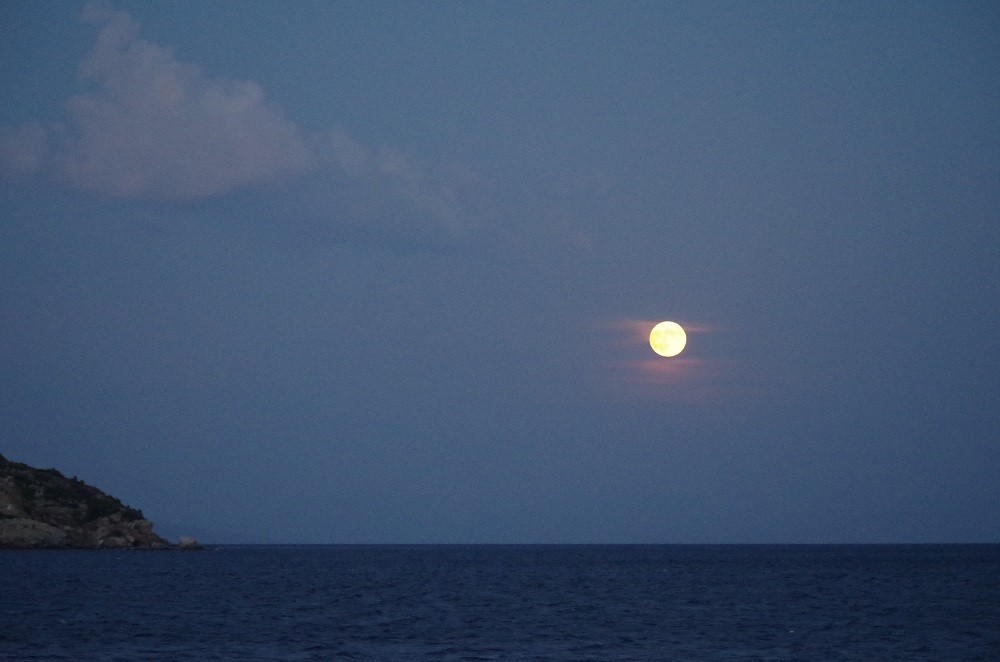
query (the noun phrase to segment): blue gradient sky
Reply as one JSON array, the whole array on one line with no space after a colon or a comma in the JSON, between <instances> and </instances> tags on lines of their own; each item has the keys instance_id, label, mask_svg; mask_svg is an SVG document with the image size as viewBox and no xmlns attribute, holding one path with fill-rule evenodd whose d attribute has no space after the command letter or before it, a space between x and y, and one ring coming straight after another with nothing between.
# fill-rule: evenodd
<instances>
[{"instance_id":1,"label":"blue gradient sky","mask_svg":"<svg viewBox=\"0 0 1000 662\"><path fill-rule=\"evenodd\" d=\"M705 3L79 3L0 2L0 210L0 453L77 476L140 508L168 535L188 532L216 542L949 542L1000 540L1000 350L996 338L1000 307L1000 14L995 3ZM658 359L643 337L662 318L688 327L689 347L676 359Z\"/></svg>"}]
</instances>

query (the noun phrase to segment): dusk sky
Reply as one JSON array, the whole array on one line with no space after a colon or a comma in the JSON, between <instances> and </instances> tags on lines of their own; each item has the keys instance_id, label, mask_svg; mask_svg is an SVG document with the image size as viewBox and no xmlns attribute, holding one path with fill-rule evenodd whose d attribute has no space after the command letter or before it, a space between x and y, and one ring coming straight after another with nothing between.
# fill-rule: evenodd
<instances>
[{"instance_id":1,"label":"dusk sky","mask_svg":"<svg viewBox=\"0 0 1000 662\"><path fill-rule=\"evenodd\" d=\"M1000 5L994 2L115 2L104 4L0 0L0 454L78 477L141 509L169 537L185 532L211 542L316 543L665 543L1000 542ZM688 347L674 359L652 353L648 332L661 319L686 327Z\"/></svg>"}]
</instances>

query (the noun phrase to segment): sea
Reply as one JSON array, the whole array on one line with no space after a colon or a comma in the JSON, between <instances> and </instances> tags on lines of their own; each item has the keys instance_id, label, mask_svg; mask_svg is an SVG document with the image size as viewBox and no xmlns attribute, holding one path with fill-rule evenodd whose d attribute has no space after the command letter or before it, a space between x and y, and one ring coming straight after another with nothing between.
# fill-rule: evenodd
<instances>
[{"instance_id":1,"label":"sea","mask_svg":"<svg viewBox=\"0 0 1000 662\"><path fill-rule=\"evenodd\" d=\"M979 660L1000 660L1000 545L676 545L518 545L226 546L200 551L5 551L0 554L0 658L19 660Z\"/></svg>"}]
</instances>

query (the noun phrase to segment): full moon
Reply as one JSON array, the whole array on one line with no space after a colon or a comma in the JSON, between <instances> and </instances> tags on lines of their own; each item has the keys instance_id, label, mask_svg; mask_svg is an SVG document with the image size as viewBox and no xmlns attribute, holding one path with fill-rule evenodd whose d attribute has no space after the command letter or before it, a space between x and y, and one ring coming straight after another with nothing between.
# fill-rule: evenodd
<instances>
[{"instance_id":1,"label":"full moon","mask_svg":"<svg viewBox=\"0 0 1000 662\"><path fill-rule=\"evenodd\" d=\"M684 348L686 344L686 334L683 328L677 323L670 321L664 321L655 325L650 333L649 340L650 345L654 352L665 357L672 357L678 355Z\"/></svg>"}]
</instances>

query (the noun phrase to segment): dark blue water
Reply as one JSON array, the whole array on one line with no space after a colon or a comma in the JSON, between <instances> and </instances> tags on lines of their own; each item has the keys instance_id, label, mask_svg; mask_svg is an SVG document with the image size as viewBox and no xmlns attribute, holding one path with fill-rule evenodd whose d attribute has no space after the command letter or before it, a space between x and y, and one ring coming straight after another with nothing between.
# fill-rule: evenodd
<instances>
[{"instance_id":1,"label":"dark blue water","mask_svg":"<svg viewBox=\"0 0 1000 662\"><path fill-rule=\"evenodd\" d=\"M1000 546L377 546L281 547L251 546L196 552L37 551L0 553L0 657L18 659L170 659L549 660L840 660L1000 660Z\"/></svg>"}]
</instances>

